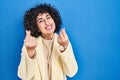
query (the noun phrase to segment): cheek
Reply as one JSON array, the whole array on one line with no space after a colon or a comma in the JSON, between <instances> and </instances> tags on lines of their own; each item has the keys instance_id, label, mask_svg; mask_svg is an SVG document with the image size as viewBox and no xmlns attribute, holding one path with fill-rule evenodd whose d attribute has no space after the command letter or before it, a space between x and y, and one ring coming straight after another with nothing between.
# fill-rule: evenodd
<instances>
[{"instance_id":1,"label":"cheek","mask_svg":"<svg viewBox=\"0 0 120 80\"><path fill-rule=\"evenodd\" d=\"M51 22L52 22L54 26L56 26L54 20L51 20Z\"/></svg>"},{"instance_id":2,"label":"cheek","mask_svg":"<svg viewBox=\"0 0 120 80\"><path fill-rule=\"evenodd\" d=\"M38 23L37 27L38 26L40 28L44 28L45 25L42 23Z\"/></svg>"},{"instance_id":3,"label":"cheek","mask_svg":"<svg viewBox=\"0 0 120 80\"><path fill-rule=\"evenodd\" d=\"M43 24L39 24L38 22L37 26L40 32L41 32L42 29L43 31L44 25Z\"/></svg>"},{"instance_id":4,"label":"cheek","mask_svg":"<svg viewBox=\"0 0 120 80\"><path fill-rule=\"evenodd\" d=\"M44 30L44 28L40 26L39 29L40 32L43 32Z\"/></svg>"}]
</instances>

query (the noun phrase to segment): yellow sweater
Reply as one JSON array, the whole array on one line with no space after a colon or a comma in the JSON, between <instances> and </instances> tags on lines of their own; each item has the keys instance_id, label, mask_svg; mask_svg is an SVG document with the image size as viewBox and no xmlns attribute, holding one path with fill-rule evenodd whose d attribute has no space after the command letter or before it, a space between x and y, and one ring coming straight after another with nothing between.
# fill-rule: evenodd
<instances>
[{"instance_id":1,"label":"yellow sweater","mask_svg":"<svg viewBox=\"0 0 120 80\"><path fill-rule=\"evenodd\" d=\"M45 67L44 55L42 39L41 37L36 38L38 39L38 44L36 48L36 56L32 59L28 57L25 45L23 45L21 56L21 60L19 65L18 68L18 74L19 78L21 78L23 80L46 80L46 76ZM51 77L52 79L50 80L66 80L66 75L70 77L74 76L77 72L78 68L77 63L74 56L71 44L70 45L70 41L67 48L64 52L61 53L57 50L59 49L59 45L57 41L57 36L59 35L55 34L54 39L53 46L52 57L51 61L52 59L51 69L52 67L51 75L52 73Z\"/></svg>"}]
</instances>

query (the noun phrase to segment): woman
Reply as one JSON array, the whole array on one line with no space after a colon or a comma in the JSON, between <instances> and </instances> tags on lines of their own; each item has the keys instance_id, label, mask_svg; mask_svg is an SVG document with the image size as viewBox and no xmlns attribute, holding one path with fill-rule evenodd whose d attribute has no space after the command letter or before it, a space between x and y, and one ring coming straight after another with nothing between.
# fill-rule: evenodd
<instances>
[{"instance_id":1,"label":"woman","mask_svg":"<svg viewBox=\"0 0 120 80\"><path fill-rule=\"evenodd\" d=\"M54 7L49 4L40 4L35 7L30 9L31 10L26 11L24 18L24 26L26 31L26 35L23 46L22 50L21 59L18 69L18 76L23 80L66 80L66 75L70 77L74 76L76 73L78 69L78 68L72 49L72 47L69 40L64 28L61 30L59 35L55 32L58 32L60 28L61 23L61 18L59 13Z\"/></svg>"}]
</instances>

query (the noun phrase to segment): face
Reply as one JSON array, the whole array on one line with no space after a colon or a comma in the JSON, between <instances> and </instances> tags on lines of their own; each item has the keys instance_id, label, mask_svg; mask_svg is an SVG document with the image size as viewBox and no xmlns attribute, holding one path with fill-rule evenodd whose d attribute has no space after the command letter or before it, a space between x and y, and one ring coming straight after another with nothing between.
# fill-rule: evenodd
<instances>
[{"instance_id":1,"label":"face","mask_svg":"<svg viewBox=\"0 0 120 80\"><path fill-rule=\"evenodd\" d=\"M53 19L50 15L49 13L41 13L43 14L40 13L37 17L37 25L39 29L39 30L42 34L43 35L49 35L54 33L55 29L55 23Z\"/></svg>"}]
</instances>

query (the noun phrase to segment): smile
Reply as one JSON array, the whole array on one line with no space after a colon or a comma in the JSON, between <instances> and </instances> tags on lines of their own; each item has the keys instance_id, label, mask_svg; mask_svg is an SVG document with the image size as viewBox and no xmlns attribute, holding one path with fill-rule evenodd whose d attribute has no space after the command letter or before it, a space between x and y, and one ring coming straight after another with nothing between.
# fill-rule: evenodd
<instances>
[{"instance_id":1,"label":"smile","mask_svg":"<svg viewBox=\"0 0 120 80\"><path fill-rule=\"evenodd\" d=\"M51 25L48 26L44 28L48 30L52 29L52 26Z\"/></svg>"}]
</instances>

